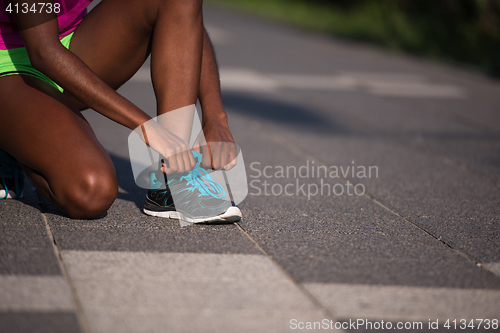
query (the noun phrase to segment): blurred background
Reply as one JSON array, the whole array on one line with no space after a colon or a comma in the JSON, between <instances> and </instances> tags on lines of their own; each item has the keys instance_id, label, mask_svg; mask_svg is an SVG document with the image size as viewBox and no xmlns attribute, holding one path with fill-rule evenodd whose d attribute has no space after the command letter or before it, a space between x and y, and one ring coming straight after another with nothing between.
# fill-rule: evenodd
<instances>
[{"instance_id":1,"label":"blurred background","mask_svg":"<svg viewBox=\"0 0 500 333\"><path fill-rule=\"evenodd\" d=\"M210 0L210 2L241 9L267 17L294 24L306 28L352 39L371 42L388 48L448 61L465 63L482 69L491 74L500 75L500 1L495 0L322 0Z\"/></svg>"}]
</instances>

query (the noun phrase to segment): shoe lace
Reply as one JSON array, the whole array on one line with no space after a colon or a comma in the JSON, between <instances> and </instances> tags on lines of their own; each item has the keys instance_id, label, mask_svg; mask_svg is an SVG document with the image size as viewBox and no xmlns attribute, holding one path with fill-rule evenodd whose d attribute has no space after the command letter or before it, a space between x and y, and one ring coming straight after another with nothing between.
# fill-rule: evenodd
<instances>
[{"instance_id":1,"label":"shoe lace","mask_svg":"<svg viewBox=\"0 0 500 333\"><path fill-rule=\"evenodd\" d=\"M0 148L0 172L1 184L5 190L5 194L4 197L1 197L0 200L7 198L9 191L6 184L6 178L13 178L15 182L15 187L16 197L20 197L23 183L23 173L16 159L6 152Z\"/></svg>"},{"instance_id":2,"label":"shoe lace","mask_svg":"<svg viewBox=\"0 0 500 333\"><path fill-rule=\"evenodd\" d=\"M181 181L185 180L191 191L198 190L201 196L209 196L213 197L217 199L221 199L226 196L225 191L221 185L216 182L206 170L200 167L201 161L201 154L193 151L193 155L197 161L196 166L190 171L179 176ZM166 184L170 183L170 181Z\"/></svg>"}]
</instances>

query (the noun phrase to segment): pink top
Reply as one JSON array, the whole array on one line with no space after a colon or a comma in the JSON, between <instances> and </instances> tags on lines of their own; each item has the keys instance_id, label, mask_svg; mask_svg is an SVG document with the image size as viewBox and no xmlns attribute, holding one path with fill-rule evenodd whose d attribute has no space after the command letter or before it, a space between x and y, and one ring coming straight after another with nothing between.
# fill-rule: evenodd
<instances>
[{"instance_id":1,"label":"pink top","mask_svg":"<svg viewBox=\"0 0 500 333\"><path fill-rule=\"evenodd\" d=\"M87 12L86 8L93 0L55 0L54 3L61 3L61 11L57 14L59 27L59 38L61 39L74 31ZM6 50L14 48L23 47L24 45L20 32L15 22L13 15L5 11L5 7L2 2L8 3L5 1L0 1L0 49ZM18 10L22 10L20 6Z\"/></svg>"}]
</instances>

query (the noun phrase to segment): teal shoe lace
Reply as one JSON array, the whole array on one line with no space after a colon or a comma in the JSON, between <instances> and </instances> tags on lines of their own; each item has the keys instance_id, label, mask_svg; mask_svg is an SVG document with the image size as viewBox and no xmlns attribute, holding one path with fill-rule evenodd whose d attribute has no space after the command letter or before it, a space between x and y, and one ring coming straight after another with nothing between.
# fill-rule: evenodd
<instances>
[{"instance_id":1,"label":"teal shoe lace","mask_svg":"<svg viewBox=\"0 0 500 333\"><path fill-rule=\"evenodd\" d=\"M226 195L225 191L222 186L215 181L207 171L200 166L202 159L202 155L194 151L193 150L193 155L197 161L196 166L191 171L176 175L167 181L167 186L171 186L179 182L183 182L184 180L187 186L182 188L182 191L194 192L196 190L200 193L199 196L210 196L217 199L223 199ZM150 176L150 189L165 189L162 182L158 181L156 173L152 173Z\"/></svg>"},{"instance_id":2,"label":"teal shoe lace","mask_svg":"<svg viewBox=\"0 0 500 333\"><path fill-rule=\"evenodd\" d=\"M206 170L200 167L202 159L202 155L194 151L193 150L193 155L197 161L196 166L190 171L181 177L181 181L184 180L186 181L192 191L197 190L200 192L200 196L206 195L211 196L217 199L222 199L226 195L224 190L222 186L216 182Z\"/></svg>"},{"instance_id":3,"label":"teal shoe lace","mask_svg":"<svg viewBox=\"0 0 500 333\"><path fill-rule=\"evenodd\" d=\"M6 152L0 148L0 174L1 184L5 190L5 194L4 197L1 197L0 200L4 199L8 197L9 192L8 188L6 184L6 179L14 179L15 185L15 189L16 197L19 198L22 194L24 183L24 175L16 159Z\"/></svg>"}]
</instances>

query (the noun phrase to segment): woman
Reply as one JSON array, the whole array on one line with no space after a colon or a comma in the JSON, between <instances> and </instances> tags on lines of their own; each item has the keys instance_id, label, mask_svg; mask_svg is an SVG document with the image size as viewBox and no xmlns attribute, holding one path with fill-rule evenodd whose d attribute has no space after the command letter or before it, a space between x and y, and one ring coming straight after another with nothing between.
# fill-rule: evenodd
<instances>
[{"instance_id":1,"label":"woman","mask_svg":"<svg viewBox=\"0 0 500 333\"><path fill-rule=\"evenodd\" d=\"M79 111L89 107L130 129L142 128L142 138L153 148L166 158L163 171L172 174L184 174L200 164L217 169L227 167L227 161L235 158L234 141L230 132L221 99L217 65L212 46L203 25L202 0L104 0L85 16L86 8L92 0L64 0L59 2L32 0L12 1L2 0L4 4L0 17L0 147L15 158L26 175L37 189L53 204L73 218L95 218L104 214L116 198L118 187L114 167L109 156ZM196 104L198 97L202 106L203 130L206 141L227 143L200 157L195 158L188 146L185 131L174 133L160 126L152 126L148 115L115 91L120 86L133 76L151 52L152 84L157 98L158 115ZM205 222L216 221L234 222L242 215L238 209L224 203L225 210L204 218ZM157 210L173 211L168 188L163 187L163 201L159 200L158 189L147 193ZM150 214L159 216L174 217L170 214Z\"/></svg>"}]
</instances>

